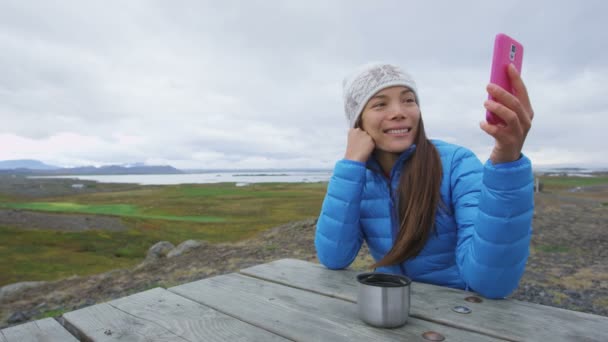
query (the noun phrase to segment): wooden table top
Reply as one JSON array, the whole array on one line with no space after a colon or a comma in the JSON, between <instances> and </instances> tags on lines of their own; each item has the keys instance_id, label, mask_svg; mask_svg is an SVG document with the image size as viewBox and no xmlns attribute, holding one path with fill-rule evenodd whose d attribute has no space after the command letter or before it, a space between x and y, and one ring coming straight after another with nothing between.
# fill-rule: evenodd
<instances>
[{"instance_id":1,"label":"wooden table top","mask_svg":"<svg viewBox=\"0 0 608 342\"><path fill-rule=\"evenodd\" d=\"M107 341L354 341L382 340L387 341L419 340L426 341L424 333L433 332L447 341L608 341L608 317L594 315L512 300L489 300L468 292L416 282L412 283L410 318L405 326L395 329L382 329L368 326L358 318L356 299L357 293L356 272L351 270L331 271L320 265L295 259L284 259L244 269L239 272L212 277L166 289L156 288L107 302L66 313L58 319L47 318L4 329L0 334L0 342L25 341L75 341L80 340ZM472 312L464 314L453 310L457 306L466 306Z\"/></svg>"}]
</instances>

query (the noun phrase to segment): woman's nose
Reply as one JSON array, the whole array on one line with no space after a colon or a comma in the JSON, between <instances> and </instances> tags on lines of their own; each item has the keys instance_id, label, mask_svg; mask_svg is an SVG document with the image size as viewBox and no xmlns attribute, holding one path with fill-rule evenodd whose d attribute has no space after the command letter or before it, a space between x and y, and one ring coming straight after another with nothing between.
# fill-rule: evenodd
<instances>
[{"instance_id":1,"label":"woman's nose","mask_svg":"<svg viewBox=\"0 0 608 342\"><path fill-rule=\"evenodd\" d=\"M406 110L405 109L399 102L391 104L389 111L390 119L403 118L405 118L406 114Z\"/></svg>"}]
</instances>

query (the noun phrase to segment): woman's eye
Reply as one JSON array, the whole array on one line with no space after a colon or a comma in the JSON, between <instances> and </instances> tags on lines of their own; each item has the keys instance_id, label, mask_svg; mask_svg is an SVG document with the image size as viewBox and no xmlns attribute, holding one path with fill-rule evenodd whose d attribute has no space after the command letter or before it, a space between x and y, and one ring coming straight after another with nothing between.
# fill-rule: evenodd
<instances>
[{"instance_id":1,"label":"woman's eye","mask_svg":"<svg viewBox=\"0 0 608 342\"><path fill-rule=\"evenodd\" d=\"M404 102L409 103L415 102L416 101L412 98L406 98L402 101Z\"/></svg>"},{"instance_id":2,"label":"woman's eye","mask_svg":"<svg viewBox=\"0 0 608 342\"><path fill-rule=\"evenodd\" d=\"M372 106L372 108L376 108L381 107L385 105L385 103L381 102L379 103L377 103Z\"/></svg>"}]
</instances>

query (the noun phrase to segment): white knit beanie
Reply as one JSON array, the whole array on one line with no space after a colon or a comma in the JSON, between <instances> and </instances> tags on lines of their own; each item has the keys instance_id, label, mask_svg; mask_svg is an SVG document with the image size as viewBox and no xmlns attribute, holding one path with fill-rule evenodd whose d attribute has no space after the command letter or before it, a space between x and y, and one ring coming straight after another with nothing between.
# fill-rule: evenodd
<instances>
[{"instance_id":1,"label":"white knit beanie","mask_svg":"<svg viewBox=\"0 0 608 342\"><path fill-rule=\"evenodd\" d=\"M419 101L415 82L411 76L399 67L388 63L369 63L359 67L348 77L344 79L343 84L345 114L351 128L354 127L366 104L375 94L383 89L394 86L404 86L413 91L416 98L416 102L419 106Z\"/></svg>"}]
</instances>

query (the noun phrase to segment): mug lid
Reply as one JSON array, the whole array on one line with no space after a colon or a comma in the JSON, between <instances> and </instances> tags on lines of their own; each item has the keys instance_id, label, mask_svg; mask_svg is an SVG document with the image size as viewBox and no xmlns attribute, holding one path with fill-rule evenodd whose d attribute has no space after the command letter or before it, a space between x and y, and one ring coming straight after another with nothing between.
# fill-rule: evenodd
<instances>
[{"instance_id":1,"label":"mug lid","mask_svg":"<svg viewBox=\"0 0 608 342\"><path fill-rule=\"evenodd\" d=\"M371 272L367 273L364 273L357 275L358 282L364 285L374 286L381 287L404 287L410 285L411 281L408 277L402 275L385 273L375 272Z\"/></svg>"}]
</instances>

